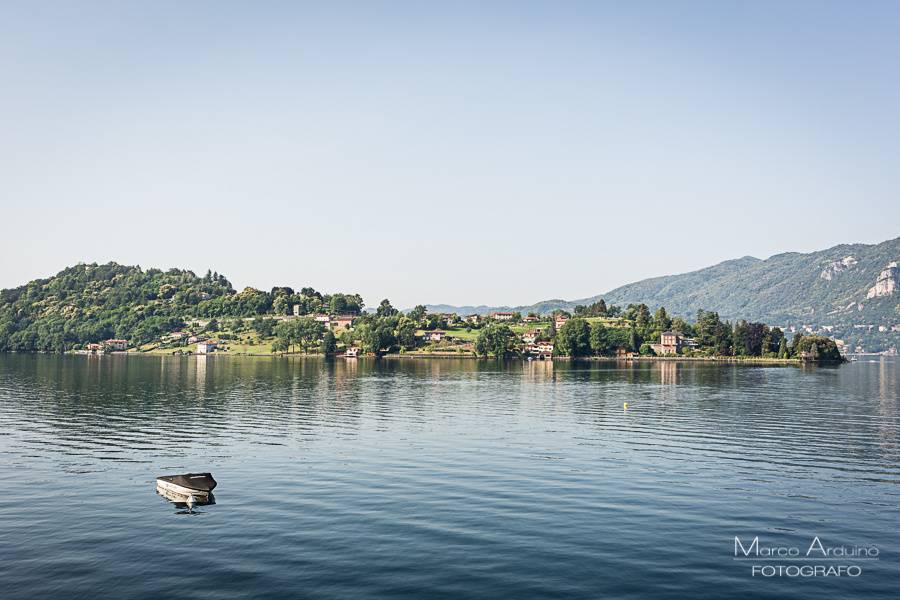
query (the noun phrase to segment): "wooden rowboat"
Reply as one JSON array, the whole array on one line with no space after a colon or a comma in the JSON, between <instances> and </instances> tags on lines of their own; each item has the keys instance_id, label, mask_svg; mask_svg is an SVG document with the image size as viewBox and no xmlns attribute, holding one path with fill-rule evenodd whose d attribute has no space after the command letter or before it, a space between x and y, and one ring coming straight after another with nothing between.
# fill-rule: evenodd
<instances>
[{"instance_id":1,"label":"wooden rowboat","mask_svg":"<svg viewBox=\"0 0 900 600\"><path fill-rule=\"evenodd\" d=\"M186 473L188 474L159 476L156 480L157 484L157 491L168 499L176 502L197 503L208 503L211 499L213 490L217 484L211 473Z\"/></svg>"}]
</instances>

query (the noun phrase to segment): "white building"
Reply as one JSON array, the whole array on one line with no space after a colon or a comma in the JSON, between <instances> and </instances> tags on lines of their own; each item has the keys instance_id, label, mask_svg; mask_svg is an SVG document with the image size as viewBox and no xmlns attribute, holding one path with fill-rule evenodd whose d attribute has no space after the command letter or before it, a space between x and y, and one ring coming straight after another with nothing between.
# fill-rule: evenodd
<instances>
[{"instance_id":1,"label":"white building","mask_svg":"<svg viewBox=\"0 0 900 600\"><path fill-rule=\"evenodd\" d=\"M217 347L217 343L212 341L205 342L201 342L197 344L197 354L209 354L214 352Z\"/></svg>"}]
</instances>

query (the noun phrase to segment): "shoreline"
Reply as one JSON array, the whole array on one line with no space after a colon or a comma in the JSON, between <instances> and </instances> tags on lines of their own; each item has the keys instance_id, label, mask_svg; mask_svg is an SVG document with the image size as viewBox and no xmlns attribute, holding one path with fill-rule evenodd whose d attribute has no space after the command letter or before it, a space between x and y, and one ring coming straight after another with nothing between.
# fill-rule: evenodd
<instances>
[{"instance_id":1,"label":"shoreline","mask_svg":"<svg viewBox=\"0 0 900 600\"><path fill-rule=\"evenodd\" d=\"M687 362L774 365L799 365L806 364L803 360L795 358L782 359L776 358L721 356L694 357L684 356L636 356L627 358L594 356L573 358L565 356L560 356L549 359L533 359L529 361L526 357L516 356L501 358L479 356L472 354L432 353L387 353L378 357L371 355L356 357L347 357L341 354L326 355L320 354L284 353L286 354L262 353L251 354L220 352L209 354L186 353L182 354L172 353L135 352L131 351L100 354L86 354L75 351L63 353L62 355L77 356L154 356L187 358L192 357L279 358L329 360L341 359L349 361L363 359L415 360L448 359L485 361L526 362L612 363L647 362ZM819 364L843 364L841 363L815 363ZM41 352L31 354L50 354Z\"/></svg>"}]
</instances>

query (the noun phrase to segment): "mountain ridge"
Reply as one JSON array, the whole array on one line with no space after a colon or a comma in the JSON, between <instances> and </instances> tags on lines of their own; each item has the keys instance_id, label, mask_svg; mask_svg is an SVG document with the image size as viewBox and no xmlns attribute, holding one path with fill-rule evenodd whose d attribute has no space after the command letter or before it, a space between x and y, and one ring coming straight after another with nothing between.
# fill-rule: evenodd
<instances>
[{"instance_id":1,"label":"mountain ridge","mask_svg":"<svg viewBox=\"0 0 900 600\"><path fill-rule=\"evenodd\" d=\"M874 244L846 243L809 253L783 252L764 259L748 256L728 260L696 270L678 274L657 276L621 286L602 294L574 300L553 299L521 306L456 306L444 304L425 305L430 311L486 314L495 311L509 311L546 313L555 310L573 311L575 306L591 304L602 298L609 304L647 303L651 310L664 305L670 314L693 318L699 309L717 311L726 319L745 318L777 323L795 323L813 321L823 325L900 323L900 294L896 271L885 276L882 293L867 297L878 281L900 257L900 237Z\"/></svg>"}]
</instances>

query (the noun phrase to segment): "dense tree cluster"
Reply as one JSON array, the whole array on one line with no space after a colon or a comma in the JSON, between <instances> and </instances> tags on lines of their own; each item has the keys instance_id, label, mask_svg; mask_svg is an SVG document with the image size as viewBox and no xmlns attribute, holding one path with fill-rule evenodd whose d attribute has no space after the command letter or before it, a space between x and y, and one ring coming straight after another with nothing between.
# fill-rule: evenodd
<instances>
[{"instance_id":1,"label":"dense tree cluster","mask_svg":"<svg viewBox=\"0 0 900 600\"><path fill-rule=\"evenodd\" d=\"M0 351L63 351L111 338L125 339L136 345L154 340L167 333L184 327L186 318L217 319L293 313L295 304L300 315L324 311L340 314L360 314L364 305L359 294L322 294L311 288L303 288L298 294L288 287L277 287L268 292L247 288L238 294L223 275L209 271L201 277L188 270L172 269L166 271L110 263L106 264L81 264L65 269L53 277L33 281L20 287L0 291Z\"/></svg>"},{"instance_id":2,"label":"dense tree cluster","mask_svg":"<svg viewBox=\"0 0 900 600\"><path fill-rule=\"evenodd\" d=\"M671 318L663 306L652 313L645 304L631 304L623 309L613 306L607 307L602 300L588 307L576 307L575 317L567 319L558 331L552 319L541 337L554 342L554 354L576 358L591 356L614 356L619 352L654 354L653 345L659 343L663 332L674 331L695 342L684 350L684 354L695 356L726 356L780 358L803 358L809 360L829 361L840 360L840 354L834 341L825 337L795 335L789 347L782 330L759 323L740 320L733 324L722 320L716 312L700 310L693 324L678 317ZM499 355L514 352L510 347L496 342L497 326L491 325L481 331L476 347L477 353ZM590 322L586 318L602 312L606 315L618 315L618 319ZM566 313L558 311L553 315Z\"/></svg>"}]
</instances>

